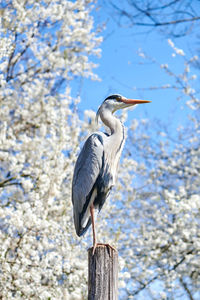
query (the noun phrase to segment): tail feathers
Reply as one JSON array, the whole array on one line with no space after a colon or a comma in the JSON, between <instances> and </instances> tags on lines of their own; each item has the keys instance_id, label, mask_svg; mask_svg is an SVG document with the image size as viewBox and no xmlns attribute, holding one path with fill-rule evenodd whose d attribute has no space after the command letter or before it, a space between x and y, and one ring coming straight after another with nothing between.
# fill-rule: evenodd
<instances>
[{"instance_id":1,"label":"tail feathers","mask_svg":"<svg viewBox=\"0 0 200 300\"><path fill-rule=\"evenodd\" d=\"M74 210L74 221L76 232L79 237L83 235L87 230L91 224L91 219L90 212L89 208L83 213L84 212L79 213L78 214L76 210Z\"/></svg>"},{"instance_id":2,"label":"tail feathers","mask_svg":"<svg viewBox=\"0 0 200 300\"><path fill-rule=\"evenodd\" d=\"M85 234L86 230L87 231L91 224L91 218L90 216L87 222L86 226L82 227L79 221L79 226L76 227L76 232L79 237Z\"/></svg>"}]
</instances>

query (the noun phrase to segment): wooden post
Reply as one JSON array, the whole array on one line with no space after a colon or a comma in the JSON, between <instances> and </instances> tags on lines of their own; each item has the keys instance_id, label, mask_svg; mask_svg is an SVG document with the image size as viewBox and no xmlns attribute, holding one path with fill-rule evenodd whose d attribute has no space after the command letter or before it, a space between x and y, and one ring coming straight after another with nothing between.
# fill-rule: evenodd
<instances>
[{"instance_id":1,"label":"wooden post","mask_svg":"<svg viewBox=\"0 0 200 300\"><path fill-rule=\"evenodd\" d=\"M92 253L93 248L88 249L88 300L118 300L118 251L108 245L101 244L96 247L94 255Z\"/></svg>"}]
</instances>

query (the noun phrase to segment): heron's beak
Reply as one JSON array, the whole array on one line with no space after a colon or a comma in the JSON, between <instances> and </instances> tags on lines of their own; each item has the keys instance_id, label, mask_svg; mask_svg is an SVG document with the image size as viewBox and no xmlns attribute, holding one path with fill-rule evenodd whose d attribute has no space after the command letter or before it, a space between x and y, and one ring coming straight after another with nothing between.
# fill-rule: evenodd
<instances>
[{"instance_id":1,"label":"heron's beak","mask_svg":"<svg viewBox=\"0 0 200 300\"><path fill-rule=\"evenodd\" d=\"M130 99L122 98L121 101L126 104L134 105L137 104L150 103L151 101L146 100L134 99Z\"/></svg>"}]
</instances>

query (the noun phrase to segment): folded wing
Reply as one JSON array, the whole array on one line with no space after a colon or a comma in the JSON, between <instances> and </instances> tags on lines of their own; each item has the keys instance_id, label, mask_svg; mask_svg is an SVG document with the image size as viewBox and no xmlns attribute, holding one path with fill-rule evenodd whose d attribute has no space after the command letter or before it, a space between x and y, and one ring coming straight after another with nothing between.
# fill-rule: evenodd
<instances>
[{"instance_id":1,"label":"folded wing","mask_svg":"<svg viewBox=\"0 0 200 300\"><path fill-rule=\"evenodd\" d=\"M80 153L75 166L73 179L72 186L72 200L73 206L74 222L77 235L80 236L87 230L91 223L90 213L89 209L92 201L93 203L97 194L96 183L98 177L101 172L104 153L103 144L103 137L99 134L92 134L86 141Z\"/></svg>"}]
</instances>

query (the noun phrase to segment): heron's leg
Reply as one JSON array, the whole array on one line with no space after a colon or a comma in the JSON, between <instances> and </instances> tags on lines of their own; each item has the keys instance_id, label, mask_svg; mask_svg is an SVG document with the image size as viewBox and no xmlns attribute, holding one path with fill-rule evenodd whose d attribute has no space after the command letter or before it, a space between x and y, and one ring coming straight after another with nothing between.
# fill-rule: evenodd
<instances>
[{"instance_id":1,"label":"heron's leg","mask_svg":"<svg viewBox=\"0 0 200 300\"><path fill-rule=\"evenodd\" d=\"M91 220L92 224L93 238L93 250L92 254L94 255L95 250L97 245L96 240L95 226L94 215L94 208L93 203L90 207Z\"/></svg>"}]
</instances>

